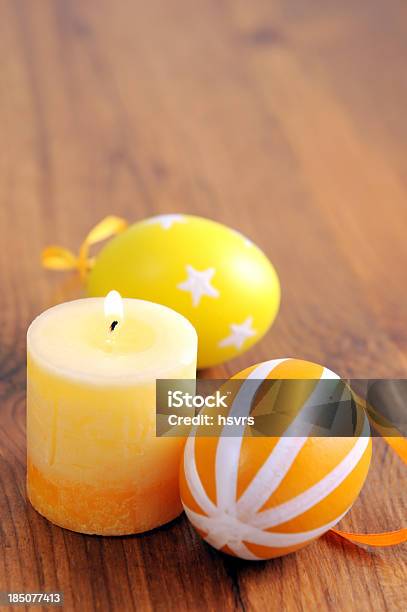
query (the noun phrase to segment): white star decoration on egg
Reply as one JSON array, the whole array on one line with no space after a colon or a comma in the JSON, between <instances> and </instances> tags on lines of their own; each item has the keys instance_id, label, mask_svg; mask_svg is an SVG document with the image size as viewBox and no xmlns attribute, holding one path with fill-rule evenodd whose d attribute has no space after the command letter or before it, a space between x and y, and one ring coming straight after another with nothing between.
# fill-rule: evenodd
<instances>
[{"instance_id":1,"label":"white star decoration on egg","mask_svg":"<svg viewBox=\"0 0 407 612\"><path fill-rule=\"evenodd\" d=\"M158 215L148 220L148 224L152 225L155 224L160 224L163 229L166 230L170 229L174 223L186 223L186 219L184 215L180 214L165 214L163 215Z\"/></svg>"},{"instance_id":2,"label":"white star decoration on egg","mask_svg":"<svg viewBox=\"0 0 407 612\"><path fill-rule=\"evenodd\" d=\"M241 349L245 341L249 338L255 336L257 332L252 328L253 321L253 317L249 316L242 324L230 324L231 331L230 335L225 338L219 342L219 347L225 347L232 346L239 350Z\"/></svg>"},{"instance_id":3,"label":"white star decoration on egg","mask_svg":"<svg viewBox=\"0 0 407 612\"><path fill-rule=\"evenodd\" d=\"M177 286L177 288L184 291L190 292L192 297L193 306L197 307L201 300L202 296L206 295L215 298L219 297L219 291L211 285L211 280L215 272L215 268L208 268L207 270L199 271L195 269L190 265L186 266L188 278Z\"/></svg>"}]
</instances>

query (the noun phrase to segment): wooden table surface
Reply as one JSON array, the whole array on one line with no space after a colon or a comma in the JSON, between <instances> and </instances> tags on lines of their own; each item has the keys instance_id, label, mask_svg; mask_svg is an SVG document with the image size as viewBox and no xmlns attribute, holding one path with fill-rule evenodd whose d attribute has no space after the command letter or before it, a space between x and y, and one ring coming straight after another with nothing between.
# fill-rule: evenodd
<instances>
[{"instance_id":1,"label":"wooden table surface","mask_svg":"<svg viewBox=\"0 0 407 612\"><path fill-rule=\"evenodd\" d=\"M279 318L264 340L245 355L210 374L221 377L261 360L285 356L302 357L322 363L346 377L407 377L406 275L407 175L407 5L402 0L370 3L278 0L110 1L106 0L1 0L0 5L0 514L0 591L63 590L66 610L359 610L401 610L407 607L407 547L370 552L328 535L294 555L264 563L242 562L217 553L198 539L183 517L160 530L136 537L106 538L79 535L51 525L27 504L25 490L25 331L33 316L70 293L64 275L42 271L38 257L43 246L54 242L76 249L90 227L110 212L135 220L157 212L189 212L211 217L239 229L262 246L277 267L282 283L283 298ZM405 522L406 470L388 449L376 439L374 461L365 489L342 527L366 531L397 528Z\"/></svg>"}]
</instances>

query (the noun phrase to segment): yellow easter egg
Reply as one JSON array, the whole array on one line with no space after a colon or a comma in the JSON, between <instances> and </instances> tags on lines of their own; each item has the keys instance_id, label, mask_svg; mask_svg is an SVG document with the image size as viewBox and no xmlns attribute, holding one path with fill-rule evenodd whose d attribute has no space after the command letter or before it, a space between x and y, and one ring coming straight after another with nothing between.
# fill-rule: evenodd
<instances>
[{"instance_id":1,"label":"yellow easter egg","mask_svg":"<svg viewBox=\"0 0 407 612\"><path fill-rule=\"evenodd\" d=\"M263 560L291 553L305 546L332 528L348 511L356 499L367 476L371 457L371 443L369 426L366 414L360 412L360 428L356 437L299 437L284 435L280 437L202 437L192 435L188 437L180 472L180 488L182 501L187 517L204 540L217 549L244 559ZM280 359L257 364L232 377L239 380L241 393L253 392L253 386L248 386L248 381L258 381L256 394L267 379L312 379L316 389L321 389L320 379L339 379L337 375L320 365L295 359ZM299 406L299 415L304 406Z\"/></svg>"},{"instance_id":2,"label":"yellow easter egg","mask_svg":"<svg viewBox=\"0 0 407 612\"><path fill-rule=\"evenodd\" d=\"M104 296L112 289L116 289L124 296L144 299L160 303L172 308L187 317L197 330L199 342L198 367L209 367L223 362L247 350L265 334L276 316L280 300L280 285L275 269L263 252L241 234L219 223L196 216L174 214L152 217L136 223L107 243L99 255L88 279L87 288L89 296Z\"/></svg>"}]
</instances>

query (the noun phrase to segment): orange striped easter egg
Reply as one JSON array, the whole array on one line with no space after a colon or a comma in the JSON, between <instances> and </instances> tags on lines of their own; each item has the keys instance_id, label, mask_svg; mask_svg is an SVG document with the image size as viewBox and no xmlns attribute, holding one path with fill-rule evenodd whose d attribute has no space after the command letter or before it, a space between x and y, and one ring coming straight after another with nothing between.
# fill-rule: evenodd
<instances>
[{"instance_id":1,"label":"orange striped easter egg","mask_svg":"<svg viewBox=\"0 0 407 612\"><path fill-rule=\"evenodd\" d=\"M200 437L192 434L187 439L180 474L180 488L182 501L187 517L204 540L217 549L240 558L252 560L263 560L287 554L302 548L332 528L348 511L356 499L367 476L371 457L371 443L369 426L366 416L362 413L362 425L356 437L320 437L285 435L278 437L257 437L243 436L244 425L239 436ZM278 359L258 364L242 371L232 378L242 380L237 395L247 393L248 381L252 393L261 389L262 382L267 379L312 379L316 381L313 393L318 393L319 379L339 379L337 375L327 368L310 362L294 359ZM228 413L233 414L236 395Z\"/></svg>"}]
</instances>

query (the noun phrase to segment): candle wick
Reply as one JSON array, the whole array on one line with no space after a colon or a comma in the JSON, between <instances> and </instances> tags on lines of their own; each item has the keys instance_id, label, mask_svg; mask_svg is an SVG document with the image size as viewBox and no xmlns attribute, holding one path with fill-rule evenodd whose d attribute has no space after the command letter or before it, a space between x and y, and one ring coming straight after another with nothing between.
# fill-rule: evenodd
<instances>
[{"instance_id":1,"label":"candle wick","mask_svg":"<svg viewBox=\"0 0 407 612\"><path fill-rule=\"evenodd\" d=\"M110 331L113 332L115 328L118 324L118 322L119 321L115 320L111 323L110 327Z\"/></svg>"}]
</instances>

